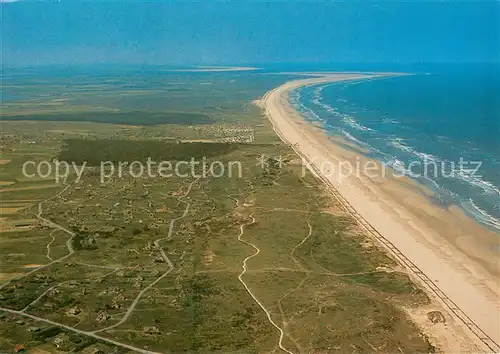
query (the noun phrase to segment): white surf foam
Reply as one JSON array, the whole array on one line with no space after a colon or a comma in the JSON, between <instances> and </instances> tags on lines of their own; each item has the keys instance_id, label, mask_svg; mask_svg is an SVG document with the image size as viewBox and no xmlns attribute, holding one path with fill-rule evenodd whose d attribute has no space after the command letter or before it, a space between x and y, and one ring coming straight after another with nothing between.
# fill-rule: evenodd
<instances>
[{"instance_id":1,"label":"white surf foam","mask_svg":"<svg viewBox=\"0 0 500 354\"><path fill-rule=\"evenodd\" d=\"M343 123L349 126L354 129L362 131L374 131L374 130L361 124L353 117L347 114L341 113L339 111L328 104L323 102L323 98L322 93L323 89L330 85L326 85L320 87L314 91L314 97L312 101L314 104L324 109L328 112L336 116L341 117Z\"/></svg>"},{"instance_id":2,"label":"white surf foam","mask_svg":"<svg viewBox=\"0 0 500 354\"><path fill-rule=\"evenodd\" d=\"M409 176L410 176L412 171L406 168L404 162L400 160L393 156L389 157L385 162L384 160L384 164L398 172L399 172L400 175Z\"/></svg>"},{"instance_id":3,"label":"white surf foam","mask_svg":"<svg viewBox=\"0 0 500 354\"><path fill-rule=\"evenodd\" d=\"M440 159L434 155L416 150L416 149L406 144L404 139L400 138L390 138L389 142L388 143L389 145L405 152L412 154L418 157L422 160L432 161L437 163L441 163Z\"/></svg>"},{"instance_id":4,"label":"white surf foam","mask_svg":"<svg viewBox=\"0 0 500 354\"><path fill-rule=\"evenodd\" d=\"M492 183L483 179L481 175L477 174L476 170L456 169L454 171L454 176L466 183L478 188L482 189L484 194L491 195L496 195L500 196L500 192L499 188Z\"/></svg>"},{"instance_id":5,"label":"white surf foam","mask_svg":"<svg viewBox=\"0 0 500 354\"><path fill-rule=\"evenodd\" d=\"M387 118L383 118L382 121L382 123L386 124L397 125L402 124L398 121L393 119Z\"/></svg>"},{"instance_id":6,"label":"white surf foam","mask_svg":"<svg viewBox=\"0 0 500 354\"><path fill-rule=\"evenodd\" d=\"M491 215L487 212L481 208L476 205L470 197L469 200L461 202L461 205L470 215L478 221L489 226L494 228L500 231L500 220Z\"/></svg>"},{"instance_id":7,"label":"white surf foam","mask_svg":"<svg viewBox=\"0 0 500 354\"><path fill-rule=\"evenodd\" d=\"M355 129L362 131L374 131L374 130L370 128L363 125L362 125L351 116L347 114L342 114L342 121L347 125Z\"/></svg>"}]
</instances>

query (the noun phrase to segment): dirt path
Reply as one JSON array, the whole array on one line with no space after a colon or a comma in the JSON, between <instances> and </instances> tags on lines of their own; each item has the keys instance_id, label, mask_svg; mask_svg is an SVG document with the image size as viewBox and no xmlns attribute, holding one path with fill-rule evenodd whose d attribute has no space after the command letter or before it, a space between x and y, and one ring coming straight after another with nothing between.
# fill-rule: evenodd
<instances>
[{"instance_id":1,"label":"dirt path","mask_svg":"<svg viewBox=\"0 0 500 354\"><path fill-rule=\"evenodd\" d=\"M253 248L255 252L249 256L246 257L243 261L242 267L242 271L238 277L238 279L243 285L247 292L265 313L269 321L280 333L278 344L280 349L287 353L292 354L294 353L290 351L283 346L283 341L284 333L283 329L276 324L273 320L270 313L257 298L252 292L242 278L247 271L247 262L252 258L256 256L260 253L260 249L258 247L251 243L242 239L244 232L244 227L255 223L255 219L251 214L250 217L253 220L249 223L240 225L240 232L237 239L241 242Z\"/></svg>"},{"instance_id":2,"label":"dirt path","mask_svg":"<svg viewBox=\"0 0 500 354\"><path fill-rule=\"evenodd\" d=\"M25 273L21 277L14 278L5 283L0 286L0 290L4 288L14 281L17 281L26 277L32 274L64 260L71 256L74 252L73 246L72 244L75 233L67 229L62 226L51 221L43 217L43 204L48 201L54 199L58 197L68 189L72 185L67 185L63 189L53 196L45 200L38 203L38 211L36 217L46 225L55 229L57 229L69 234L70 238L67 240L66 245L68 250L68 254L55 260L53 260L49 263L35 268L29 272ZM47 257L49 257L49 245L47 245ZM49 244L53 242L51 241Z\"/></svg>"},{"instance_id":3,"label":"dirt path","mask_svg":"<svg viewBox=\"0 0 500 354\"><path fill-rule=\"evenodd\" d=\"M94 333L98 333L106 331L112 329L121 325L127 321L133 312L145 293L151 289L155 285L168 275L174 270L174 265L168 257L163 249L160 244L161 240L170 239L172 235L176 221L180 220L186 217L189 213L190 203L181 200L188 195L192 188L193 184L199 180L199 178L190 183L186 193L178 197L178 201L182 203L186 204L183 214L179 217L175 218L170 221L168 233L166 237L155 240L154 244L161 254L163 258L168 265L169 269L146 287L142 290L138 294L120 321L110 326L91 332Z\"/></svg>"},{"instance_id":4,"label":"dirt path","mask_svg":"<svg viewBox=\"0 0 500 354\"><path fill-rule=\"evenodd\" d=\"M263 105L274 130L281 140L290 146L305 163L312 174L322 181L343 209L354 218L367 234L380 242L408 272L424 286L453 317L462 322L464 328L463 334L468 336L467 343L481 343L493 352L500 352L500 334L497 314L500 306L491 299L491 295L485 287L479 287L477 278L471 278L464 270L463 264L458 264L453 257L442 258L442 253L439 248L427 246L427 238L434 234L432 229L414 228L403 219L394 217L383 209L378 201L377 195L366 195L357 188L356 181L344 180L341 186L335 176L326 176L317 165L323 161L329 161L329 149L339 149L326 138L318 137L320 133L309 127L307 122L302 121L299 115L288 102L288 94L293 90L303 86L360 78L355 75L339 74L323 74L311 79L291 81L267 93L262 100ZM404 209L394 205L394 212L407 213ZM351 203L362 210L363 216ZM341 188L346 197L337 189ZM378 231L374 224L383 231ZM462 259L459 253L457 259Z\"/></svg>"},{"instance_id":5,"label":"dirt path","mask_svg":"<svg viewBox=\"0 0 500 354\"><path fill-rule=\"evenodd\" d=\"M35 321L42 322L56 326L78 334L84 335L137 353L148 354L160 354L162 353L147 350L136 347L98 335L97 333L113 328L125 322L130 316L144 294L145 293L173 270L173 265L166 255L160 244L163 239L167 239L171 237L175 226L175 222L187 216L189 211L190 203L181 200L188 195L193 185L198 179L191 182L185 194L179 197L178 200L186 205L183 214L179 217L171 220L169 230L167 237L156 240L155 244L160 251L163 257L169 266L169 270L159 277L140 292L121 320L116 324L97 331L85 331L66 325L24 312L43 297L51 290L67 282L62 282L53 286L47 290L36 299L20 311L2 307L0 307L0 311L30 318ZM25 278L31 274L40 270L48 267L69 257L75 252L72 246L72 240L75 234L62 226L55 223L43 217L43 203L59 196L71 186L69 185L54 196L44 201L39 203L37 217L39 219L47 225L70 234L71 238L66 243L69 252L67 255L35 269L17 278L11 280L0 287L2 289L13 281ZM109 268L113 270L100 277L109 276L120 269L118 268ZM86 264L80 263L81 265L94 266ZM102 268L107 268L109 267L96 266ZM49 250L49 244L46 249Z\"/></svg>"}]
</instances>

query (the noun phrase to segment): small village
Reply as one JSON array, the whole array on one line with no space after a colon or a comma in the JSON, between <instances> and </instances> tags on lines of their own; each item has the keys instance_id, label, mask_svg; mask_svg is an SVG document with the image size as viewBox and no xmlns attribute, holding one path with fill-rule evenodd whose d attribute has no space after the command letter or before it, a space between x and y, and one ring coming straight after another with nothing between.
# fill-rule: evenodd
<instances>
[{"instance_id":1,"label":"small village","mask_svg":"<svg viewBox=\"0 0 500 354\"><path fill-rule=\"evenodd\" d=\"M200 139L204 141L208 140L216 142L237 143L252 143L255 141L254 132L253 128L249 126L236 124L219 124L215 125L204 125L188 126L202 136L207 138ZM189 139L190 141L193 139Z\"/></svg>"}]
</instances>

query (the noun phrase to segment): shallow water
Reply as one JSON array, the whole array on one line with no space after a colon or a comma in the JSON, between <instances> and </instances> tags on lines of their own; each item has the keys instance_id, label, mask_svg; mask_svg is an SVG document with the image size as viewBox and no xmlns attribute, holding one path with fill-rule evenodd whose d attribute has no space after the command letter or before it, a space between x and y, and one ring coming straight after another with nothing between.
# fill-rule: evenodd
<instances>
[{"instance_id":1,"label":"shallow water","mask_svg":"<svg viewBox=\"0 0 500 354\"><path fill-rule=\"evenodd\" d=\"M444 206L458 204L469 216L500 233L500 97L500 71L491 65L443 68L430 73L422 73L405 76L323 84L299 89L291 95L292 102L308 119L320 121L331 134L338 135L367 149L367 155L383 162L396 170L411 176L435 191L435 201Z\"/></svg>"}]
</instances>

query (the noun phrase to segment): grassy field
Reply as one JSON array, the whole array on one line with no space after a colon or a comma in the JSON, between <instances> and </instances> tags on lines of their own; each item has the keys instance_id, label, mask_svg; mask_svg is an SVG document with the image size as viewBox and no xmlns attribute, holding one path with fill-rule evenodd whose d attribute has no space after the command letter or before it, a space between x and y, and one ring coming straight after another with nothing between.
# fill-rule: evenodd
<instances>
[{"instance_id":1,"label":"grassy field","mask_svg":"<svg viewBox=\"0 0 500 354\"><path fill-rule=\"evenodd\" d=\"M427 304L429 300L390 257L364 235L351 218L342 213L319 182L308 172L304 173L293 152L279 141L256 106L246 111L240 106L221 109L225 116L236 110L239 116L211 125L178 125L128 126L87 122L1 122L2 156L0 180L7 182L0 186L2 214L0 266L0 351L10 352L20 343L31 353L92 352L98 348L107 353L135 352L126 346L160 353L277 353L285 350L294 353L432 352L436 350L406 315L404 309ZM88 159L117 161L142 159L151 155L159 159L176 160L207 155L208 161L241 162L241 174L199 177L112 177L101 183L99 174L88 168L77 184L72 173L66 185L56 184L52 176L42 179L25 177L20 171L25 160L40 161L57 157L80 164ZM188 88L180 84L167 93L173 97L196 96L196 105L230 104L223 98L227 91L216 85L199 85L210 80L206 76ZM237 135L249 127L253 133L253 143L230 143L220 140L231 134ZM104 80L90 91L121 103L108 88L117 86ZM137 103L154 92L144 92L142 87L127 87L130 100ZM73 89L71 99L82 104L89 104L88 91ZM227 83L230 79L222 75L210 77L213 82ZM213 139L211 143L186 143L182 140ZM105 98L92 97L95 103L104 104ZM159 81L151 90L163 90Z\"/></svg>"},{"instance_id":2,"label":"grassy field","mask_svg":"<svg viewBox=\"0 0 500 354\"><path fill-rule=\"evenodd\" d=\"M196 124L213 123L214 121L210 119L208 115L171 112L160 113L144 112L92 112L76 113L68 112L60 113L56 111L52 114L30 114L2 115L2 119L8 121L24 121L28 120L35 121L51 121L74 122L83 122L106 123L132 125L148 125L171 124Z\"/></svg>"}]
</instances>

